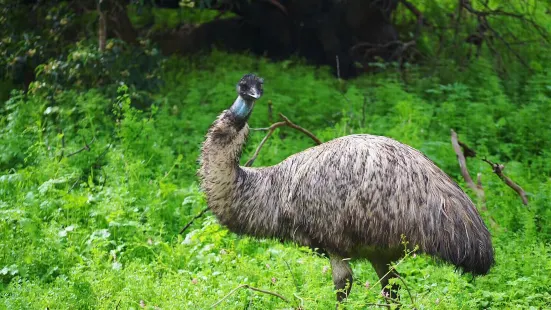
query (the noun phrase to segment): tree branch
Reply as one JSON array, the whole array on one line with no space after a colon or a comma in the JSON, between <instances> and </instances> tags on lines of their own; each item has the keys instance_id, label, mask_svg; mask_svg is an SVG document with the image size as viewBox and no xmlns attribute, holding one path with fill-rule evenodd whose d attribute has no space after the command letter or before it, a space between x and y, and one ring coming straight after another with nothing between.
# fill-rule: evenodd
<instances>
[{"instance_id":1,"label":"tree branch","mask_svg":"<svg viewBox=\"0 0 551 310\"><path fill-rule=\"evenodd\" d=\"M414 14L417 18L418 25L425 25L430 27L431 25L425 20L424 16L420 10L414 5L410 2L406 0L400 0L399 2L403 4L408 10Z\"/></svg>"},{"instance_id":2,"label":"tree branch","mask_svg":"<svg viewBox=\"0 0 551 310\"><path fill-rule=\"evenodd\" d=\"M288 118L281 113L279 113L280 118L284 119L288 126L301 132L308 136L318 145L322 144L323 142L317 138L314 134L302 127L297 125L289 120Z\"/></svg>"},{"instance_id":3,"label":"tree branch","mask_svg":"<svg viewBox=\"0 0 551 310\"><path fill-rule=\"evenodd\" d=\"M279 117L284 120L273 124L269 127L264 130L268 130L268 132L259 145L255 151L253 155L245 164L246 167L250 167L254 162L258 156L261 149L268 139L273 133L277 128L285 126L290 127L299 131L303 133L312 139L317 145L322 144L322 141L317 138L314 134L289 120L287 117L280 113L279 112Z\"/></svg>"},{"instance_id":4,"label":"tree branch","mask_svg":"<svg viewBox=\"0 0 551 310\"><path fill-rule=\"evenodd\" d=\"M287 303L289 303L289 300L283 296L277 293L257 288L250 286L246 284L242 284L235 288L226 295L221 299L212 305L211 308L215 308L217 306L221 303L238 290L242 288L246 288L255 291L271 295L277 297L281 299Z\"/></svg>"},{"instance_id":5,"label":"tree branch","mask_svg":"<svg viewBox=\"0 0 551 310\"><path fill-rule=\"evenodd\" d=\"M484 191L481 184L475 184L472 179L470 175L466 164L466 160L460 145L458 141L457 133L451 128L451 142L454 150L457 156L457 160L458 160L462 176L469 187L476 193L478 197L483 203L483 210L487 211L486 210L485 202L486 202Z\"/></svg>"},{"instance_id":6,"label":"tree branch","mask_svg":"<svg viewBox=\"0 0 551 310\"><path fill-rule=\"evenodd\" d=\"M533 19L527 18L524 15L510 12L504 11L500 9L491 9L487 3L483 3L487 10L488 11L481 11L475 10L469 2L470 1L462 1L465 8L470 12L478 16L488 17L493 16L504 16L514 18L522 21L529 24L536 29L542 38L549 44L549 39L547 34L545 28L538 24Z\"/></svg>"},{"instance_id":7,"label":"tree branch","mask_svg":"<svg viewBox=\"0 0 551 310\"><path fill-rule=\"evenodd\" d=\"M255 151L253 155L245 164L246 167L251 167L254 162L258 156L260 151L265 143L277 128L282 127L287 125L286 122L282 121L284 122L279 122L272 124L268 129L267 127L268 132L259 145Z\"/></svg>"},{"instance_id":8,"label":"tree branch","mask_svg":"<svg viewBox=\"0 0 551 310\"><path fill-rule=\"evenodd\" d=\"M525 191L517 184L508 177L503 174L503 170L505 169L505 166L501 164L491 162L491 161L484 158L483 161L487 163L492 167L493 171L504 183L515 191L521 198L522 202L524 205L528 205L528 200Z\"/></svg>"},{"instance_id":9,"label":"tree branch","mask_svg":"<svg viewBox=\"0 0 551 310\"><path fill-rule=\"evenodd\" d=\"M501 34L492 27L491 26L488 20L488 17L497 16L504 16L518 19L524 22L528 22L531 26L535 28L543 39L547 42L549 41L544 29L534 21L525 17L521 14L512 13L498 9L493 10L488 8L487 4L483 4L489 9L486 11L480 11L473 8L470 0L460 0L459 2L461 7L465 8L468 12L476 16L481 24L485 29L490 31L498 40L502 42L509 51L518 59L521 64L530 70L530 67L526 61L522 57Z\"/></svg>"},{"instance_id":10,"label":"tree branch","mask_svg":"<svg viewBox=\"0 0 551 310\"><path fill-rule=\"evenodd\" d=\"M462 151L460 145L464 145L466 149L473 151L463 143L459 142L456 132L451 128L451 140L453 148L457 156L462 175L469 187L476 193L478 198L481 202L481 207L482 211L487 212L485 192L484 191L481 180L481 175L479 172L477 175L477 183L475 184L470 175L467 168L465 156ZM497 223L493 217L489 214L489 221L493 227L498 227Z\"/></svg>"},{"instance_id":11,"label":"tree branch","mask_svg":"<svg viewBox=\"0 0 551 310\"><path fill-rule=\"evenodd\" d=\"M94 137L89 144L84 141L85 145L80 149L72 153L66 155L66 157L70 157L80 153L86 150L86 151L90 151L90 146L95 142L96 138Z\"/></svg>"},{"instance_id":12,"label":"tree branch","mask_svg":"<svg viewBox=\"0 0 551 310\"><path fill-rule=\"evenodd\" d=\"M461 147L463 151L465 158L470 157L476 157L476 151L475 151L467 146L466 144L458 140L458 143Z\"/></svg>"},{"instance_id":13,"label":"tree branch","mask_svg":"<svg viewBox=\"0 0 551 310\"><path fill-rule=\"evenodd\" d=\"M194 222L196 220L203 216L209 209L208 207L202 210L180 230L179 234L183 234Z\"/></svg>"}]
</instances>

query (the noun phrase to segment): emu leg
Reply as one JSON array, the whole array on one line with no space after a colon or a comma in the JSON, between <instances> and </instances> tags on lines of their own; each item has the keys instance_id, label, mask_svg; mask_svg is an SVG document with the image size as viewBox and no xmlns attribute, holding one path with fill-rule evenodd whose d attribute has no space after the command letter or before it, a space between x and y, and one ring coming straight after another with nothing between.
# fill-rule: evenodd
<instances>
[{"instance_id":1,"label":"emu leg","mask_svg":"<svg viewBox=\"0 0 551 310\"><path fill-rule=\"evenodd\" d=\"M332 271L332 278L334 283L335 289L337 291L336 296L339 303L343 301L349 294L352 286L353 280L353 274L348 262L341 257L336 255L330 254L330 260Z\"/></svg>"},{"instance_id":2,"label":"emu leg","mask_svg":"<svg viewBox=\"0 0 551 310\"><path fill-rule=\"evenodd\" d=\"M370 260L376 272L380 279L381 284L383 288L383 292L387 296L393 299L399 299L398 291L400 287L397 283L392 284L390 288L386 288L391 278L396 278L400 275L394 270L390 271L390 266L389 268L390 261L384 260Z\"/></svg>"}]
</instances>

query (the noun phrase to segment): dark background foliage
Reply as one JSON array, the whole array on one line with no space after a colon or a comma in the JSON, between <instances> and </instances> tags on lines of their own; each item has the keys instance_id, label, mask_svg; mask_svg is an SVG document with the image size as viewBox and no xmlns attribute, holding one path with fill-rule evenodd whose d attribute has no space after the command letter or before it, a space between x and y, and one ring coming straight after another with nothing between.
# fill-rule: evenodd
<instances>
[{"instance_id":1,"label":"dark background foliage","mask_svg":"<svg viewBox=\"0 0 551 310\"><path fill-rule=\"evenodd\" d=\"M265 78L265 94L252 115L250 127L268 127L279 111L324 141L355 132L389 136L421 150L461 185L477 204L493 235L497 262L490 274L475 281L421 255L409 255L396 266L407 282L413 297L402 298L403 308L551 308L551 210L551 85L549 36L551 21L548 4L542 1L456 1L440 0L328 1L121 1L117 0L43 1L0 0L0 307L10 309L37 308L208 308L242 283L281 293L292 301L288 304L269 295L239 290L222 302L221 308L332 308L334 299L328 261L296 245L239 237L222 228L209 213L198 219L180 236L179 230L206 206L195 175L199 148L209 124L234 101L234 85L244 73L255 72ZM314 144L310 139L289 128L279 128L264 147L254 166L272 165ZM353 265L357 280L348 307L356 309L383 302L371 265L359 261ZM464 181L450 141L450 128L459 133L459 139L478 153L466 160L474 179L478 173L487 199L481 202ZM526 206L482 158L506 165L504 173L524 189L530 202ZM254 130L244 151L243 162L250 157L265 133Z\"/></svg>"}]
</instances>

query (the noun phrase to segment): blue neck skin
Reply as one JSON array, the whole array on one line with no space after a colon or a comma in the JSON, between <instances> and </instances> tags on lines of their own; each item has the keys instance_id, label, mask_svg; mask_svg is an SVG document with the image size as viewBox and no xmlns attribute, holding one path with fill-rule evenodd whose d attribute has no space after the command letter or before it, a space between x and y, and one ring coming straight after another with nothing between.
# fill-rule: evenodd
<instances>
[{"instance_id":1,"label":"blue neck skin","mask_svg":"<svg viewBox=\"0 0 551 310\"><path fill-rule=\"evenodd\" d=\"M252 111L254 104L254 100L250 100L248 101L244 99L240 96L239 95L231 107L230 110L238 119L246 121L250 115Z\"/></svg>"}]
</instances>

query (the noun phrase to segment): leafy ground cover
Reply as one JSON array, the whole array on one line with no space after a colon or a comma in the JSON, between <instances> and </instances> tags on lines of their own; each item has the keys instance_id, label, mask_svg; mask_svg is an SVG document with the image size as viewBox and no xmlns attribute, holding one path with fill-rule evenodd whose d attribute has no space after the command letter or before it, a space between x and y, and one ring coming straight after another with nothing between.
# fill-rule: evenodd
<instances>
[{"instance_id":1,"label":"leafy ground cover","mask_svg":"<svg viewBox=\"0 0 551 310\"><path fill-rule=\"evenodd\" d=\"M234 100L234 85L246 69L262 73L266 80L264 98L258 103L251 120L251 128L268 126L268 100L272 100L274 112L281 112L325 141L350 133L386 134L420 149L463 185L456 160L449 141L449 129L453 127L464 141L495 161L506 162L508 175L525 187L531 201L529 208L479 160L468 160L472 172L480 172L488 196L486 222L491 213L499 226L492 228L497 264L488 276L473 280L445 265L438 265L422 255L410 256L397 266L409 285L413 300L403 292L403 307L455 309L476 308L545 308L551 306L551 256L550 237L551 157L548 139L551 129L548 123L550 73L535 75L525 83L520 99L512 100L496 77L480 69L456 78L454 84L425 77L412 68L412 83L404 83L395 72L370 76L346 83L332 79L327 71L293 63L275 64L250 57L213 53L196 69L183 60L171 59L169 69L162 72L163 88L154 94L153 105L146 113L132 107L128 88L121 86L113 99L92 88L82 93L68 90L57 93L55 107L41 96L15 94L5 103L2 127L0 194L1 233L0 270L2 307L9 309L64 308L95 308L99 309L157 307L164 309L208 308L242 283L276 292L290 299L290 304L270 295L244 290L237 291L222 302L221 309L291 308L322 309L334 307L329 261L295 245L235 236L219 225L211 215L197 222L183 235L177 234L183 225L206 205L195 178L199 146L211 121ZM312 145L310 139L283 127L266 145L255 165L275 164L287 156ZM382 301L376 275L368 263L358 262L353 265L357 280L347 304L353 309ZM264 134L253 131L243 158L248 158Z\"/></svg>"},{"instance_id":2,"label":"leafy ground cover","mask_svg":"<svg viewBox=\"0 0 551 310\"><path fill-rule=\"evenodd\" d=\"M507 74L497 69L489 51L460 65L441 54L438 69L430 64L409 67L402 73L392 65L377 64L380 72L344 82L331 77L328 68L313 68L293 59L275 64L256 57L215 52L194 60L175 58L163 60L156 49L145 42L136 50L114 40L109 42L105 53L99 58L94 45L86 41L65 48L68 52L39 66L37 79L26 94L14 90L0 108L0 309L208 309L219 301L219 309L334 309L334 296L329 261L300 246L233 235L220 225L209 212L181 235L179 230L206 206L195 176L200 145L211 122L235 100L235 84L244 73L255 72L265 78L265 95L256 105L249 125L254 128L269 126L269 101L272 105L274 119L279 111L324 141L352 133L366 133L389 136L421 150L451 176L476 200L476 195L464 184L450 140L450 129L457 131L461 140L478 152L477 158L468 158L468 166L473 176L480 172L487 199L482 215L492 232L497 262L488 276L473 279L422 255L409 255L396 266L410 289L401 291L403 309L551 309L551 122L551 77L543 48L525 49L528 56L537 54L527 71L517 64L508 64ZM263 148L254 166L272 165L314 144L310 139L290 129L280 127ZM373 303L383 303L376 274L367 262L354 262L355 284L345 307L360 310ZM481 158L506 164L505 173L526 190L530 205L524 206L516 193L504 184ZM242 164L251 156L265 133L254 130L245 149ZM281 294L288 302L275 296L245 289L233 290L243 284ZM40 48L29 39L21 50ZM424 42L425 53L431 54L429 43Z\"/></svg>"}]
</instances>

